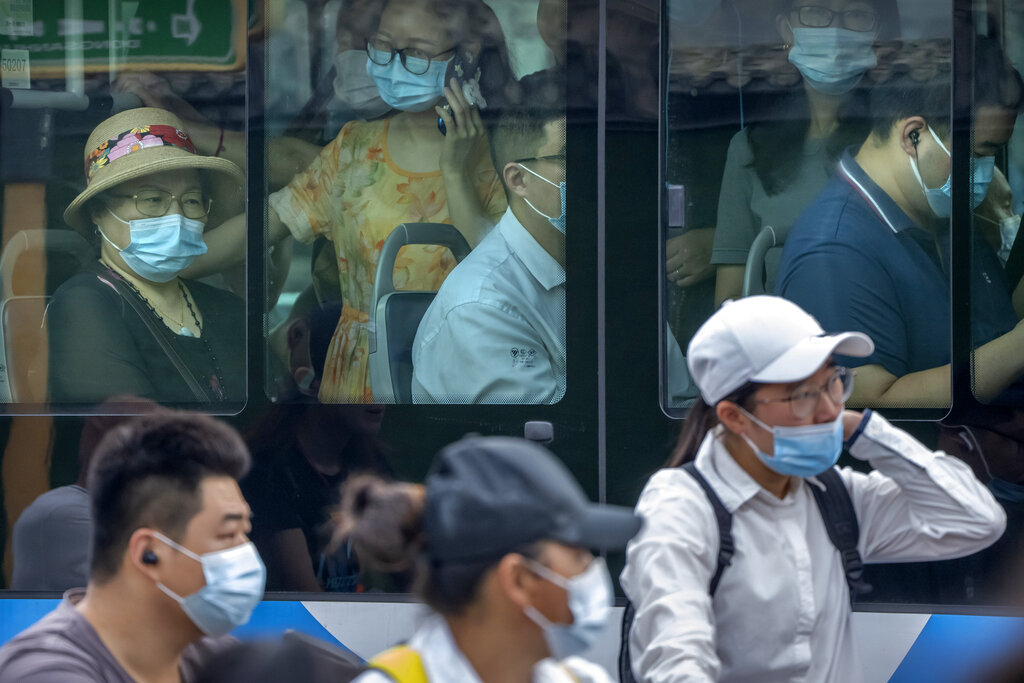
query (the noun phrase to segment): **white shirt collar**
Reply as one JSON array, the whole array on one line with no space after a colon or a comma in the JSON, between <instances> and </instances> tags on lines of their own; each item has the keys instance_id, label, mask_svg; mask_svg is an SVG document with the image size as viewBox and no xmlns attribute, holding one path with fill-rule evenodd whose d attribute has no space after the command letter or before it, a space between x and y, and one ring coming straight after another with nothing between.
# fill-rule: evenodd
<instances>
[{"instance_id":1,"label":"white shirt collar","mask_svg":"<svg viewBox=\"0 0 1024 683\"><path fill-rule=\"evenodd\" d=\"M536 240L522 225L509 207L500 220L496 227L507 243L511 252L520 259L529 271L547 291L565 283L565 270Z\"/></svg>"},{"instance_id":2,"label":"white shirt collar","mask_svg":"<svg viewBox=\"0 0 1024 683\"><path fill-rule=\"evenodd\" d=\"M729 512L733 513L745 503L764 490L736 461L728 451L722 440L724 427L719 425L706 436L699 449L696 458L696 466L715 491ZM787 494L788 499L795 487L791 486ZM776 498L769 493L769 499Z\"/></svg>"},{"instance_id":3,"label":"white shirt collar","mask_svg":"<svg viewBox=\"0 0 1024 683\"><path fill-rule=\"evenodd\" d=\"M435 614L429 616L417 630L408 644L419 653L428 679L432 681L444 681L448 683L483 683L472 666L458 647L444 618Z\"/></svg>"}]
</instances>

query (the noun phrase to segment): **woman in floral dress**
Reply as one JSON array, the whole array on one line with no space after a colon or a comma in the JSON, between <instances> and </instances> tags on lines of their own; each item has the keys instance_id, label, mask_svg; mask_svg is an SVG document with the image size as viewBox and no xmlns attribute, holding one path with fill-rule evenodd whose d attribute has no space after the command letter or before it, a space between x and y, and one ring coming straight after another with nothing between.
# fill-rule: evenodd
<instances>
[{"instance_id":1,"label":"woman in floral dress","mask_svg":"<svg viewBox=\"0 0 1024 683\"><path fill-rule=\"evenodd\" d=\"M507 209L504 193L490 160L481 110L493 111L514 82L500 25L492 10L480 0L389 0L367 35L367 70L394 113L380 120L348 122L306 170L269 198L268 235L271 244L290 236L306 243L321 235L331 240L336 255L344 307L329 349L318 399L326 403L361 403L374 401L368 371L369 313L378 259L385 239L402 222L438 222L454 224L472 245L476 245ZM401 251L395 265L394 282L398 289L436 290L456 263L447 248L437 246L409 245ZM208 253L198 271L222 268L244 252L244 217L238 217L207 233Z\"/></svg>"}]
</instances>

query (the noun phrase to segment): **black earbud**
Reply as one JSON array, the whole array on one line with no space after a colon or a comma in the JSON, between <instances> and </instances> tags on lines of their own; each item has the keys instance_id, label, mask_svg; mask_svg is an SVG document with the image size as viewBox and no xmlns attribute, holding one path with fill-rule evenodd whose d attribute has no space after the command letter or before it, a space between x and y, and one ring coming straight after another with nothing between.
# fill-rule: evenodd
<instances>
[{"instance_id":1,"label":"black earbud","mask_svg":"<svg viewBox=\"0 0 1024 683\"><path fill-rule=\"evenodd\" d=\"M916 148L919 144L920 134L917 130L914 130L909 133L909 138L913 146Z\"/></svg>"},{"instance_id":2,"label":"black earbud","mask_svg":"<svg viewBox=\"0 0 1024 683\"><path fill-rule=\"evenodd\" d=\"M141 559L142 563L149 565L154 565L158 564L158 558L156 554L151 550L147 550L142 554Z\"/></svg>"}]
</instances>

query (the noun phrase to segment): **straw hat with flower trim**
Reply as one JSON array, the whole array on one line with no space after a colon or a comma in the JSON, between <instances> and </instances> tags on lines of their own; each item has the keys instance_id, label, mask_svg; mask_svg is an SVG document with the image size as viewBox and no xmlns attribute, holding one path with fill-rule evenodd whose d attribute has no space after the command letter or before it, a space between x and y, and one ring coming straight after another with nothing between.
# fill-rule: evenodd
<instances>
[{"instance_id":1,"label":"straw hat with flower trim","mask_svg":"<svg viewBox=\"0 0 1024 683\"><path fill-rule=\"evenodd\" d=\"M147 175L181 169L194 169L221 174L237 182L239 193L243 190L245 181L243 172L236 164L225 159L204 156L197 153L182 121L172 113L158 108L137 108L121 112L107 119L95 128L87 141L84 152L85 172L88 187L73 200L64 213L64 219L71 227L86 228L91 223L86 207L91 198L124 182Z\"/></svg>"}]
</instances>

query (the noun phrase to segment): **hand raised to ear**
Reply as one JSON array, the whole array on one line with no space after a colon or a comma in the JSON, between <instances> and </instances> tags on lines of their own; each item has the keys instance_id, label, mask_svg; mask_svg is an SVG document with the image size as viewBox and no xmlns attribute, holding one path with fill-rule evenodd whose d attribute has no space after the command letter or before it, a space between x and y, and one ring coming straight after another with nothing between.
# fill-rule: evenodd
<instances>
[{"instance_id":1,"label":"hand raised to ear","mask_svg":"<svg viewBox=\"0 0 1024 683\"><path fill-rule=\"evenodd\" d=\"M485 129L478 108L469 104L461 86L453 77L443 91L447 100L447 107L436 106L435 111L444 122L446 133L440 156L440 167L442 171L463 172L474 158L477 145L483 140Z\"/></svg>"}]
</instances>

